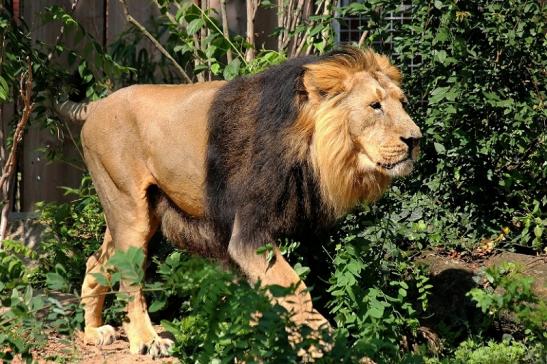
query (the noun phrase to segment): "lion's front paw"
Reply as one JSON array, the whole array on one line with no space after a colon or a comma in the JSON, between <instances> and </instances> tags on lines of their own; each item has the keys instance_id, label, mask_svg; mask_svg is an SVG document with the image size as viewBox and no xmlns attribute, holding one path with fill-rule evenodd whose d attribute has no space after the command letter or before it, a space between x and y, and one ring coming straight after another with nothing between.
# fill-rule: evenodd
<instances>
[{"instance_id":1,"label":"lion's front paw","mask_svg":"<svg viewBox=\"0 0 547 364\"><path fill-rule=\"evenodd\" d=\"M159 357L168 356L171 348L174 344L172 340L167 338L155 337L152 341L147 343L139 342L130 342L130 352L134 354L148 354L155 358Z\"/></svg>"},{"instance_id":2,"label":"lion's front paw","mask_svg":"<svg viewBox=\"0 0 547 364\"><path fill-rule=\"evenodd\" d=\"M112 326L108 325L104 325L99 327L86 327L84 333L84 338L85 342L97 345L107 345L112 344L115 340L117 336L115 330Z\"/></svg>"}]
</instances>

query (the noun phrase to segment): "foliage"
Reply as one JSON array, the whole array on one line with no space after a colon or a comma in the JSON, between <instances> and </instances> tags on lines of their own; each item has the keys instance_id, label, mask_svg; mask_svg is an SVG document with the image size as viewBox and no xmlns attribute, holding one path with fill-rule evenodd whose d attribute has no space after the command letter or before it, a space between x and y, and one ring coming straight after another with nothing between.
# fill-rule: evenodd
<instances>
[{"instance_id":1,"label":"foliage","mask_svg":"<svg viewBox=\"0 0 547 364\"><path fill-rule=\"evenodd\" d=\"M412 180L423 182L423 187L415 188L408 192L429 195L433 200L428 210L446 220L435 227L443 232L452 225L451 216L455 214L464 218L452 235L444 237L456 242L462 238L496 234L505 226L516 231L507 238L511 243L530 246L539 251L545 247L543 228L547 223L546 214L547 157L545 96L547 92L544 80L547 61L544 55L547 43L544 33L545 5L535 1L512 0L503 4L497 1L475 2L441 1L413 1L412 22L402 25L393 41L394 49L403 65L418 57L421 66L404 70L404 75L411 75L405 81L405 87L412 100L411 112L424 132L423 155L418 172ZM394 7L393 2L382 2L388 11Z\"/></svg>"},{"instance_id":2,"label":"foliage","mask_svg":"<svg viewBox=\"0 0 547 364\"><path fill-rule=\"evenodd\" d=\"M79 287L82 282L87 258L97 250L102 242L105 224L104 218L98 197L95 192L90 179L87 175L82 180L80 188L65 188L66 194L74 198L70 203L40 203L36 205L39 215L39 221L45 228L42 234L39 258L43 273L54 270L57 265L64 267L63 276L67 279L70 287Z\"/></svg>"},{"instance_id":3,"label":"foliage","mask_svg":"<svg viewBox=\"0 0 547 364\"><path fill-rule=\"evenodd\" d=\"M353 345L355 352L381 362L402 361L409 346L420 345L421 341L418 335L421 320L425 317L428 307L428 298L431 285L425 271L410 260L406 253L397 246L402 233L392 228L401 221L400 213L397 209L384 215L380 206L363 206L362 210L348 216L340 224L338 231L331 239L335 244L329 243L325 245L332 253L333 258L327 290L330 295L327 305L339 328L343 328Z\"/></svg>"},{"instance_id":4,"label":"foliage","mask_svg":"<svg viewBox=\"0 0 547 364\"><path fill-rule=\"evenodd\" d=\"M98 199L91 186L89 178L82 179L82 185L77 189L67 189L67 193L76 197L72 203L54 204L39 204L40 220L45 227L39 251L35 251L17 242L5 240L0 251L0 299L2 314L0 321L0 358L6 361L18 354L27 361L31 360L31 350L45 343L47 338L46 333L50 329L63 334L71 334L83 324L83 314L76 291L81 286L87 257L98 248L104 228L104 221Z\"/></svg>"},{"instance_id":5,"label":"foliage","mask_svg":"<svg viewBox=\"0 0 547 364\"><path fill-rule=\"evenodd\" d=\"M521 343L505 341L500 343L489 341L486 345L482 346L471 340L469 340L464 342L459 346L454 355L454 362L457 363L482 364L510 364L523 362L526 356L526 346Z\"/></svg>"},{"instance_id":6,"label":"foliage","mask_svg":"<svg viewBox=\"0 0 547 364\"><path fill-rule=\"evenodd\" d=\"M526 340L542 339L547 342L547 335L545 317L547 317L547 302L538 298L532 288L533 282L532 278L521 273L516 265L512 263L505 263L499 266L494 266L487 269L484 273L484 278L486 281L486 285L485 289L475 288L468 293L476 303L479 308L493 318L499 318L504 314L510 314L514 315L516 319L525 329Z\"/></svg>"},{"instance_id":7,"label":"foliage","mask_svg":"<svg viewBox=\"0 0 547 364\"><path fill-rule=\"evenodd\" d=\"M162 279L162 298L153 302L163 306L166 296L183 295L188 299L183 306L183 318L168 322L163 322L167 329L179 339L175 351L184 361L201 362L221 362L230 363L235 359L247 362L256 362L260 360L267 362L298 362L298 348L294 349L289 344L286 330L297 330L290 322L287 313L280 305L272 305L264 290L257 285L252 286L215 266L201 260L189 259L176 251L157 269ZM275 297L287 294L290 289L279 287L271 287L270 292ZM317 344L317 340L308 339L298 345L304 349L312 344ZM188 332L187 328L193 323L200 322Z\"/></svg>"},{"instance_id":8,"label":"foliage","mask_svg":"<svg viewBox=\"0 0 547 364\"><path fill-rule=\"evenodd\" d=\"M15 288L27 285L29 283L28 278L28 268L23 259L32 259L36 257L36 253L21 243L16 241L6 240L3 243L2 250L0 250L0 293L8 292Z\"/></svg>"},{"instance_id":9,"label":"foliage","mask_svg":"<svg viewBox=\"0 0 547 364\"><path fill-rule=\"evenodd\" d=\"M250 45L245 43L244 37L237 35L228 38L224 35L214 9L203 9L191 2L185 1L161 1L161 12L166 15L166 25L170 35L169 41L174 53L185 62L194 61L193 73L197 75L203 72L209 74L208 79L212 76L221 76L226 79L232 79L243 72L247 64L244 54ZM232 51L236 56L230 61L223 61L228 51ZM202 37L198 43L196 36L202 30L207 33L206 38ZM177 10L175 16L170 16L169 8L175 4ZM187 26L181 27L181 23Z\"/></svg>"},{"instance_id":10,"label":"foliage","mask_svg":"<svg viewBox=\"0 0 547 364\"><path fill-rule=\"evenodd\" d=\"M75 44L85 41L85 46L81 52L76 52L67 47L64 43L60 43L56 44L54 49L49 51L57 55L61 55L66 52L70 68L77 64L77 74L81 81L78 86L84 86L85 94L79 96L94 100L105 96L111 91L115 83L111 80L118 79L125 74L135 70L130 67L125 67L114 61L111 55L106 52L97 40L95 40L73 16L60 6L46 7L43 13L43 19L45 23L54 22L59 22L65 29L66 33L72 36ZM88 61L93 59L93 63Z\"/></svg>"},{"instance_id":11,"label":"foliage","mask_svg":"<svg viewBox=\"0 0 547 364\"><path fill-rule=\"evenodd\" d=\"M9 361L17 355L27 362L32 362L31 350L44 344L47 339L46 332L51 329L64 334L71 334L75 329L80 327L83 320L83 316L77 300L66 300L62 302L55 294L48 294L47 289L56 290L69 288L64 282L64 267L56 265L56 271L47 274L47 285L46 291L40 292L29 283L34 281L37 273L40 269L37 260L37 254L20 243L6 240L0 252L0 260L7 265L2 265L0 280L0 309L2 313L0 321L0 360Z\"/></svg>"}]
</instances>

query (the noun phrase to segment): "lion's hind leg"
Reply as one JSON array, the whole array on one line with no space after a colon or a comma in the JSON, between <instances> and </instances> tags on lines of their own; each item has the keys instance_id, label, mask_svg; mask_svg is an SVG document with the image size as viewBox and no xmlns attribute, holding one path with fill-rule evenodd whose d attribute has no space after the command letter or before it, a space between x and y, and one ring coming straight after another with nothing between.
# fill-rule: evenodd
<instances>
[{"instance_id":1,"label":"lion's hind leg","mask_svg":"<svg viewBox=\"0 0 547 364\"><path fill-rule=\"evenodd\" d=\"M172 340L160 337L155 330L148 314L146 301L141 286L132 282L127 282L122 279L120 286L120 291L126 293L129 297L129 301L126 307L126 319L123 324L130 346L130 352L136 354L149 354L155 357L165 356L169 354L169 349L173 344ZM109 222L113 226L113 238L116 250L125 251L131 247L142 248L146 257L148 242L158 228L158 221L150 215L150 208L147 199L126 199L123 204L121 196L117 201L123 207L115 212L116 222Z\"/></svg>"},{"instance_id":2,"label":"lion's hind leg","mask_svg":"<svg viewBox=\"0 0 547 364\"><path fill-rule=\"evenodd\" d=\"M108 169L104 166L94 153L90 152L86 155L88 165L92 174L93 180L106 216L109 234L105 234L105 241L99 257L91 257L88 263L88 273L100 272L110 256L116 251L124 252L132 247L142 249L146 258L149 241L156 231L159 225L159 221L153 213L149 199L150 178L144 173L146 168L126 168L128 163L119 163ZM148 315L146 301L140 284L126 281L122 278L120 285L120 291L128 294L128 303L126 307L126 318L123 325L129 341L131 353L140 354L149 354L155 357L168 355L173 342L168 339L161 338L156 332ZM83 287L83 303L85 307L85 332L88 339L98 344L111 342L110 335L114 329L102 325L101 312L104 298L101 293L105 293L106 288L99 286L92 274L87 274Z\"/></svg>"},{"instance_id":3,"label":"lion's hind leg","mask_svg":"<svg viewBox=\"0 0 547 364\"><path fill-rule=\"evenodd\" d=\"M84 309L85 325L84 338L85 342L100 345L108 345L115 341L116 335L114 328L109 325L103 325L102 312L106 293L108 288L99 284L93 274L100 273L107 275L106 269L104 269L104 264L112 254L114 249L112 238L108 227L105 232L103 243L99 251L87 259L86 272L82 287L82 302Z\"/></svg>"}]
</instances>

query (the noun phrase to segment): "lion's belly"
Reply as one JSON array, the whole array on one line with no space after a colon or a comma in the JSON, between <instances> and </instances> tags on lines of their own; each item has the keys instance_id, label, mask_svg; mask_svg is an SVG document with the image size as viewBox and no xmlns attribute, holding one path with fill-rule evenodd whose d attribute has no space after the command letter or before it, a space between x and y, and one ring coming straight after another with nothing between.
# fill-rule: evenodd
<instances>
[{"instance_id":1,"label":"lion's belly","mask_svg":"<svg viewBox=\"0 0 547 364\"><path fill-rule=\"evenodd\" d=\"M187 158L183 163L174 163L170 165L164 161L151 160L152 164L151 169L159 187L181 210L194 217L200 217L204 215L205 179L204 168L194 168L196 167L191 159Z\"/></svg>"}]
</instances>

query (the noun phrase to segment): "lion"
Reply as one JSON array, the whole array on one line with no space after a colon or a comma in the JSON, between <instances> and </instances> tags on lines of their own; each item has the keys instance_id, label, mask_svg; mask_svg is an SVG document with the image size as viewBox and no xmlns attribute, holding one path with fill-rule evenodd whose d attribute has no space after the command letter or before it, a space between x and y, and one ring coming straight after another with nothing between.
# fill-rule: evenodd
<instances>
[{"instance_id":1,"label":"lion","mask_svg":"<svg viewBox=\"0 0 547 364\"><path fill-rule=\"evenodd\" d=\"M105 264L115 251L137 246L146 252L149 240L160 227L164 235L177 245L205 256L234 263L252 283L297 287L294 294L277 301L291 313L295 324L305 324L314 329L329 325L327 320L313 308L311 297L305 285L275 246L273 260L256 252L258 248L281 237L292 237L321 227L328 228L360 202L373 202L381 196L393 178L409 174L419 153L420 130L405 111L406 98L400 86L401 74L385 55L349 47L325 55L292 59L258 74L232 80L183 85L136 85L121 89L101 100L85 104L68 101L56 106L57 112L70 120L83 123L81 137L85 160L104 210L107 225L101 249L88 260L82 290L82 302L85 312L85 340L98 344L110 344L115 338L115 328L103 324L102 311L107 288L100 285L92 274L105 271ZM119 289L132 297L126 308L127 318L124 325L132 352L160 356L168 354L172 341L161 337L154 331L142 291L122 282Z\"/></svg>"}]
</instances>

